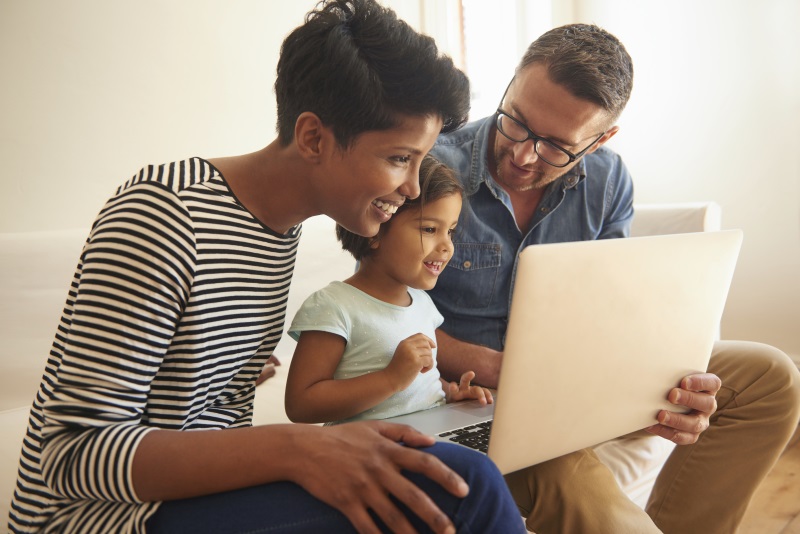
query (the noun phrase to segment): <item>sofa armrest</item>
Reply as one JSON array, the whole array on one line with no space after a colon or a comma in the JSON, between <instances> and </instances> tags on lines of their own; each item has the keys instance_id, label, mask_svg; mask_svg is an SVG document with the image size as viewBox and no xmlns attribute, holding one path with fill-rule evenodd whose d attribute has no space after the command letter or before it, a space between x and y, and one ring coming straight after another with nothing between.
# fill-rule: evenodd
<instances>
[{"instance_id":1,"label":"sofa armrest","mask_svg":"<svg viewBox=\"0 0 800 534\"><path fill-rule=\"evenodd\" d=\"M721 226L721 208L716 202L693 202L662 204L634 204L634 216L631 227L631 237L709 231L718 231Z\"/></svg>"}]
</instances>

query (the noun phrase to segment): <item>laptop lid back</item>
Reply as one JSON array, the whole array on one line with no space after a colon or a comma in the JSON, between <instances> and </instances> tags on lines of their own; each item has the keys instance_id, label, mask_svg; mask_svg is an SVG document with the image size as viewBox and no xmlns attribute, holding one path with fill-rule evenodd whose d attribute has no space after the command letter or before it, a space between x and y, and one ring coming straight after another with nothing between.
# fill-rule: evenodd
<instances>
[{"instance_id":1,"label":"laptop lid back","mask_svg":"<svg viewBox=\"0 0 800 534\"><path fill-rule=\"evenodd\" d=\"M488 455L504 474L653 425L659 409L678 409L666 400L667 393L686 375L705 371L717 333L742 240L739 230L528 246L519 256Z\"/></svg>"}]
</instances>

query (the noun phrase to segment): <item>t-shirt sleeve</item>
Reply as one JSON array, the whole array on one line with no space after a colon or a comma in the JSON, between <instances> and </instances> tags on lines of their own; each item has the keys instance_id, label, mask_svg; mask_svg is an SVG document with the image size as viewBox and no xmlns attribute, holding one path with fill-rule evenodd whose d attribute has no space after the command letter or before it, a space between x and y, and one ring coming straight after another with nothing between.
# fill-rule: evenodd
<instances>
[{"instance_id":1,"label":"t-shirt sleeve","mask_svg":"<svg viewBox=\"0 0 800 534\"><path fill-rule=\"evenodd\" d=\"M143 419L151 384L175 335L177 325L186 305L194 273L195 245L193 229L186 208L173 192L157 184L148 183L133 186L121 192L107 203L96 220L82 254L65 313L71 315L70 323L61 327L55 342L63 344L63 357L43 405L41 469L45 482L57 494L75 500L85 499L124 502L138 502L132 483L132 462L137 445L148 431L152 430Z\"/></svg>"},{"instance_id":2,"label":"t-shirt sleeve","mask_svg":"<svg viewBox=\"0 0 800 534\"><path fill-rule=\"evenodd\" d=\"M331 285L312 294L305 300L296 313L287 333L295 340L299 340L301 333L305 331L320 331L335 334L349 341L352 322L350 317L339 303L338 299L342 298L337 291L333 290Z\"/></svg>"}]
</instances>

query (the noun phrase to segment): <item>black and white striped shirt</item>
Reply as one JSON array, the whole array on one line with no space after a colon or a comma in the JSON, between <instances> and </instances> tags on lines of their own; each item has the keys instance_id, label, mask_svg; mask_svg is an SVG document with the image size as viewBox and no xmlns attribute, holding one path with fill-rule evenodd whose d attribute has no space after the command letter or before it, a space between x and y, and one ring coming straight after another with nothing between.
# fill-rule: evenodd
<instances>
[{"instance_id":1,"label":"black and white striped shirt","mask_svg":"<svg viewBox=\"0 0 800 534\"><path fill-rule=\"evenodd\" d=\"M21 455L19 475L8 524L12 532L139 532L159 503L141 503L134 490L131 475L132 459L140 439L151 429L216 429L251 425L255 379L280 339L300 231L299 225L283 236L262 225L235 198L220 173L206 161L196 158L174 163L146 167L120 187L98 215L83 250L33 407Z\"/></svg>"}]
</instances>

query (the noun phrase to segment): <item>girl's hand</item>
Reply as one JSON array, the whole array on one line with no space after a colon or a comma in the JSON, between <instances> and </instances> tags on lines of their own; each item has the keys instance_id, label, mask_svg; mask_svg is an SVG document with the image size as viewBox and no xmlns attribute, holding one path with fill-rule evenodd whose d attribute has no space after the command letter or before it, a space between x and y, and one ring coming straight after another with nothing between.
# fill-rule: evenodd
<instances>
[{"instance_id":1,"label":"girl's hand","mask_svg":"<svg viewBox=\"0 0 800 534\"><path fill-rule=\"evenodd\" d=\"M470 385L471 381L475 376L474 371L467 371L462 375L458 384L454 382L445 382L443 379L443 388L445 392L447 403L470 399L476 399L483 405L493 403L493 397L490 390L483 387Z\"/></svg>"},{"instance_id":2,"label":"girl's hand","mask_svg":"<svg viewBox=\"0 0 800 534\"><path fill-rule=\"evenodd\" d=\"M399 343L389 364L383 371L391 383L394 392L399 392L409 387L419 373L424 373L430 370L434 365L432 349L436 347L435 342L421 332L407 338Z\"/></svg>"}]
</instances>

